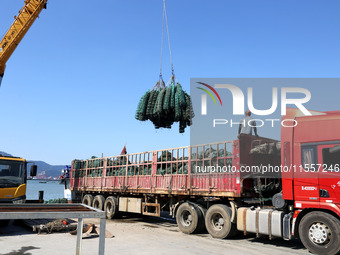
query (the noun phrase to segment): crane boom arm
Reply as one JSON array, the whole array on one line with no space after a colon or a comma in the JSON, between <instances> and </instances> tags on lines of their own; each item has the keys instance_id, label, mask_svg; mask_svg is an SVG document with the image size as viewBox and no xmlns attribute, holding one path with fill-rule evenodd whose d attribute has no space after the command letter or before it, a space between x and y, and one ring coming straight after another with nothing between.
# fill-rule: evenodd
<instances>
[{"instance_id":1,"label":"crane boom arm","mask_svg":"<svg viewBox=\"0 0 340 255\"><path fill-rule=\"evenodd\" d=\"M20 42L41 12L43 8L46 8L46 4L48 0L25 0L25 4L23 8L19 12L18 16L14 16L15 20L0 42L0 86L1 84L2 78L4 74L6 63Z\"/></svg>"}]
</instances>

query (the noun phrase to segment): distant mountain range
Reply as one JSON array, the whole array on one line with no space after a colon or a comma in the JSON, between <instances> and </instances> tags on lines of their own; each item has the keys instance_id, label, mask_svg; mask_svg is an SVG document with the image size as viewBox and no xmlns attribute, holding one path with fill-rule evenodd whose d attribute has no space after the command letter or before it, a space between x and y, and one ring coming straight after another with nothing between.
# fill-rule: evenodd
<instances>
[{"instance_id":1,"label":"distant mountain range","mask_svg":"<svg viewBox=\"0 0 340 255\"><path fill-rule=\"evenodd\" d=\"M38 174L36 175L44 175L46 178L51 176L54 177L58 177L61 175L61 171L64 167L65 169L65 165L51 165L43 161L39 161L26 159L27 161L31 161L35 163L38 167ZM10 154L2 151L0 151L0 155L7 156L14 156ZM29 172L29 169L28 170Z\"/></svg>"}]
</instances>

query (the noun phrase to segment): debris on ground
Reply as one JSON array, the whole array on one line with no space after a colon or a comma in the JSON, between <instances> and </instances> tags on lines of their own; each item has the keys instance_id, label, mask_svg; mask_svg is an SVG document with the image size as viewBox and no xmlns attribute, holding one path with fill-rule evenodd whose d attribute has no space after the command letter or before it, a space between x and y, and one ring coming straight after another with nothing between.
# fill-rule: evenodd
<instances>
[{"instance_id":1,"label":"debris on ground","mask_svg":"<svg viewBox=\"0 0 340 255\"><path fill-rule=\"evenodd\" d=\"M97 236L101 235L100 234L100 228L95 225L95 224L90 223L85 225L84 224L82 238L87 238ZM112 238L115 236L107 230L106 229L105 236L107 238ZM77 234L77 229L72 231L71 230L70 234L75 235Z\"/></svg>"},{"instance_id":2,"label":"debris on ground","mask_svg":"<svg viewBox=\"0 0 340 255\"><path fill-rule=\"evenodd\" d=\"M68 232L73 230L77 228L77 225L75 221L70 219L37 219L33 220L27 219L25 220L21 220L20 222L27 227L32 228L33 232L38 232L38 234L46 233L49 234L55 232Z\"/></svg>"}]
</instances>

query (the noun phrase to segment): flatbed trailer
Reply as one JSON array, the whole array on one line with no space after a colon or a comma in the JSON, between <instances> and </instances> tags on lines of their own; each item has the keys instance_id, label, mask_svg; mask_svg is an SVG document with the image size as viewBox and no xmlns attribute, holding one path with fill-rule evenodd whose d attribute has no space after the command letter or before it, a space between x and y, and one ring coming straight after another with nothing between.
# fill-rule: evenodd
<instances>
[{"instance_id":1,"label":"flatbed trailer","mask_svg":"<svg viewBox=\"0 0 340 255\"><path fill-rule=\"evenodd\" d=\"M97 158L73 162L72 167L71 186L73 191L114 194L123 193L138 195L142 194L157 195L188 196L240 197L249 195L241 188L241 179L245 178L246 174L235 171L230 171L226 168L220 170L216 168L214 173L211 167L217 164L225 166L238 166L253 163L257 160L257 163L278 163L278 156L275 158L276 162L272 159L252 159L241 157L249 152L250 148L246 141L242 147L239 140L229 141L195 146L191 146L114 156L115 157ZM250 137L243 139L251 140L251 148L256 145L275 141L271 139Z\"/></svg>"},{"instance_id":2,"label":"flatbed trailer","mask_svg":"<svg viewBox=\"0 0 340 255\"><path fill-rule=\"evenodd\" d=\"M103 209L109 219L116 217L121 212L128 212L159 216L161 210L169 211L176 220L179 228L182 232L190 234L199 232L206 228L210 235L216 238L228 238L234 236L238 231L273 237L281 237L285 239L300 238L305 247L315 254L336 254L340 252L340 111L326 112L313 112L313 116L304 116L296 109L287 109L287 113L282 119L286 125L281 127L281 137L280 141L267 138L251 136L242 136L237 140L175 148L84 160L76 160L72 162L70 185L73 202L81 201L96 208ZM275 171L266 171L271 167Z\"/></svg>"}]
</instances>

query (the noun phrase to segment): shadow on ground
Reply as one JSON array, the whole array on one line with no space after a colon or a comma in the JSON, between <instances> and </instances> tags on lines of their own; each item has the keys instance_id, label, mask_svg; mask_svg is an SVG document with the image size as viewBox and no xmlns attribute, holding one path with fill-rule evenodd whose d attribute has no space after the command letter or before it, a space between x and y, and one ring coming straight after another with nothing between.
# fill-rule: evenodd
<instances>
[{"instance_id":1,"label":"shadow on ground","mask_svg":"<svg viewBox=\"0 0 340 255\"><path fill-rule=\"evenodd\" d=\"M26 247L22 247L18 250L9 252L10 253L0 254L3 255L31 255L33 254L27 251L38 249L40 249L40 248L32 246L24 246Z\"/></svg>"},{"instance_id":2,"label":"shadow on ground","mask_svg":"<svg viewBox=\"0 0 340 255\"><path fill-rule=\"evenodd\" d=\"M8 225L4 226L0 226L0 237L3 236L11 236L20 235L33 234L32 229L30 230L26 228L21 224L20 225L20 221L15 221L11 220Z\"/></svg>"},{"instance_id":3,"label":"shadow on ground","mask_svg":"<svg viewBox=\"0 0 340 255\"><path fill-rule=\"evenodd\" d=\"M111 221L117 222L128 223L143 222L145 226L153 228L157 228L161 227L173 232L181 232L177 227L176 220L167 213L162 213L160 217L145 216L138 214L122 215L119 219L115 219ZM306 249L303 245L299 239L295 239L288 241L286 241L281 238L273 238L271 241L268 236L262 236L257 239L255 234L248 234L245 236L241 232L234 237L227 240L233 240L237 241L246 240L252 243L256 243L261 244L268 246L272 246L290 248L294 250L301 251L306 251ZM214 239L208 234L207 230L203 232L195 235L205 238ZM224 240L219 240L222 242Z\"/></svg>"},{"instance_id":4,"label":"shadow on ground","mask_svg":"<svg viewBox=\"0 0 340 255\"><path fill-rule=\"evenodd\" d=\"M271 240L270 241L268 237L262 237L258 238L254 238L248 240L251 242L256 243L261 243L267 245L274 245L277 247L285 247L290 248L294 250L306 250L306 249L303 245L299 239L295 239L288 241L286 241L280 238L276 238Z\"/></svg>"}]
</instances>

